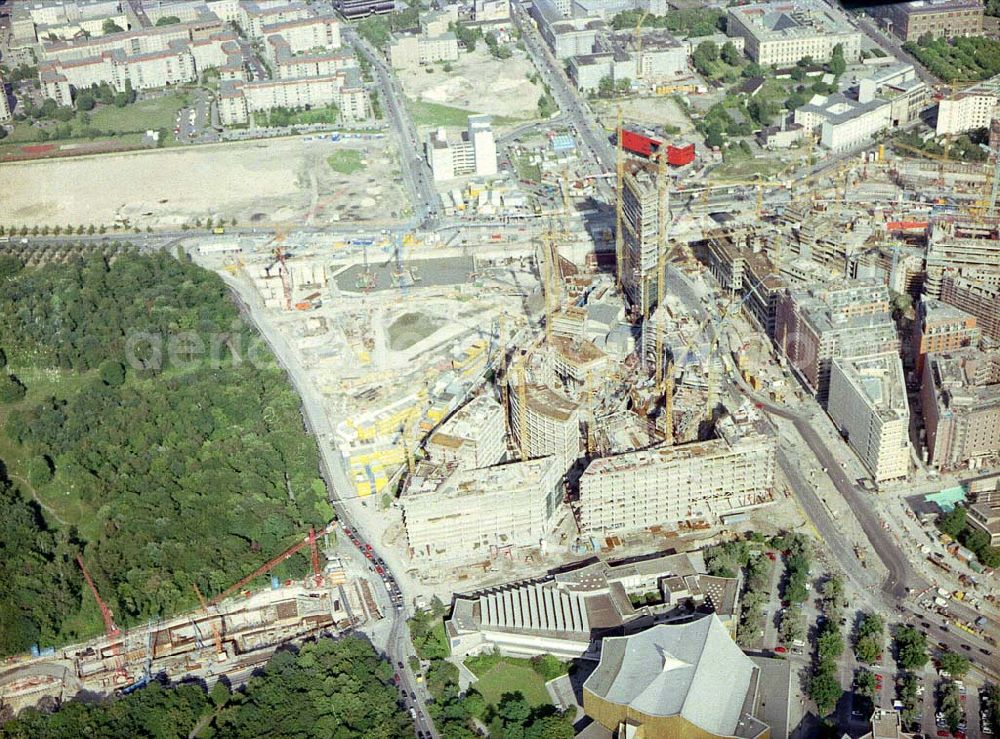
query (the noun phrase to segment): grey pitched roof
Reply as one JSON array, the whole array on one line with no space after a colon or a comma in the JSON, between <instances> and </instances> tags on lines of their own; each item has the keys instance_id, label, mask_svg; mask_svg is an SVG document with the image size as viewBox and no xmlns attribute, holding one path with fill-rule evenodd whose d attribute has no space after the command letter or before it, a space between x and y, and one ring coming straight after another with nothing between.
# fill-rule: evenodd
<instances>
[{"instance_id":1,"label":"grey pitched roof","mask_svg":"<svg viewBox=\"0 0 1000 739\"><path fill-rule=\"evenodd\" d=\"M725 736L737 734L740 722L745 719L744 708L748 695L755 686L757 668L732 640L718 617L713 615L683 624L661 624L631 636L606 638L603 643L600 665L584 684L585 689L609 702L629 706L636 711L652 716L681 716L704 731Z\"/></svg>"}]
</instances>

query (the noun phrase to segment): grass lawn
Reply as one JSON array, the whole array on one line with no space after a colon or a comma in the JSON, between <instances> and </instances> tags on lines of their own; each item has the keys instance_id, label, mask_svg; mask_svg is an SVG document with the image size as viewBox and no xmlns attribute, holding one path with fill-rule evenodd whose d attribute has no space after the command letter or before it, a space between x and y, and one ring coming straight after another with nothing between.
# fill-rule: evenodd
<instances>
[{"instance_id":1,"label":"grass lawn","mask_svg":"<svg viewBox=\"0 0 1000 739\"><path fill-rule=\"evenodd\" d=\"M91 127L104 131L119 133L142 132L164 128L173 131L177 112L187 104L187 96L183 93L174 93L151 99L141 100L131 105L120 108L113 106L103 106L90 112ZM74 127L77 131L81 126L79 116L74 121Z\"/></svg>"},{"instance_id":2,"label":"grass lawn","mask_svg":"<svg viewBox=\"0 0 1000 739\"><path fill-rule=\"evenodd\" d=\"M505 693L520 692L531 706L551 705L551 701L548 694L542 677L530 667L512 664L502 660L479 677L475 687L489 704L497 706Z\"/></svg>"},{"instance_id":3,"label":"grass lawn","mask_svg":"<svg viewBox=\"0 0 1000 739\"><path fill-rule=\"evenodd\" d=\"M407 104L416 126L422 126L437 127L441 126L464 127L468 125L468 116L476 112L460 108L407 98Z\"/></svg>"},{"instance_id":4,"label":"grass lawn","mask_svg":"<svg viewBox=\"0 0 1000 739\"><path fill-rule=\"evenodd\" d=\"M328 165L335 171L342 174L349 175L364 169L363 159L361 151L354 149L343 149L331 154L327 159Z\"/></svg>"},{"instance_id":5,"label":"grass lawn","mask_svg":"<svg viewBox=\"0 0 1000 739\"><path fill-rule=\"evenodd\" d=\"M732 180L753 179L757 174L765 178L775 175L787 166L784 162L772 159L756 159L751 158L728 162L724 162L710 173L710 180L714 181L721 180Z\"/></svg>"},{"instance_id":6,"label":"grass lawn","mask_svg":"<svg viewBox=\"0 0 1000 739\"><path fill-rule=\"evenodd\" d=\"M417 127L467 127L469 115L476 115L476 111L424 101L406 98L406 103L414 122ZM492 125L497 126L511 125L531 119L505 116L492 116Z\"/></svg>"},{"instance_id":7,"label":"grass lawn","mask_svg":"<svg viewBox=\"0 0 1000 739\"><path fill-rule=\"evenodd\" d=\"M519 179L526 180L533 182L541 182L541 174L540 165L528 162L528 155L522 155L514 158L513 164L516 170Z\"/></svg>"}]
</instances>

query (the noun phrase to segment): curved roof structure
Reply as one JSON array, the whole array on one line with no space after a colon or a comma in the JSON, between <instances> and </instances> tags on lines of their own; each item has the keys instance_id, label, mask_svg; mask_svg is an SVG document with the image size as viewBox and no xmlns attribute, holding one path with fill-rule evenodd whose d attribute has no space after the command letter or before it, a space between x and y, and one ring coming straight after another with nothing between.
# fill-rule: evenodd
<instances>
[{"instance_id":1,"label":"curved roof structure","mask_svg":"<svg viewBox=\"0 0 1000 739\"><path fill-rule=\"evenodd\" d=\"M683 624L661 624L634 635L604 639L599 666L584 684L584 688L603 700L622 705L648 716L666 717L679 715L702 730L720 736L739 736L745 733L747 697L755 688L757 666L736 645L719 619L714 615Z\"/></svg>"}]
</instances>

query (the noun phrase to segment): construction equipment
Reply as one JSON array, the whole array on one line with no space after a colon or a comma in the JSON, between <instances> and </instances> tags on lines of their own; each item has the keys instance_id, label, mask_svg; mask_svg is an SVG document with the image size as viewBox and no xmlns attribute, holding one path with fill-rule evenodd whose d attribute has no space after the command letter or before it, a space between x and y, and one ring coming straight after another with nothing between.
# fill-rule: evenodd
<instances>
[{"instance_id":1,"label":"construction equipment","mask_svg":"<svg viewBox=\"0 0 1000 739\"><path fill-rule=\"evenodd\" d=\"M616 171L617 175L616 198L616 280L619 291L623 291L624 251L623 222L623 206L622 189L624 185L624 172L625 164L622 140L623 124L622 111L619 104L617 111L616 134Z\"/></svg>"},{"instance_id":2,"label":"construction equipment","mask_svg":"<svg viewBox=\"0 0 1000 739\"><path fill-rule=\"evenodd\" d=\"M516 366L517 376L518 420L518 437L519 453L522 461L527 460L527 401L526 370L525 366L529 355L525 354Z\"/></svg>"},{"instance_id":3,"label":"construction equipment","mask_svg":"<svg viewBox=\"0 0 1000 739\"><path fill-rule=\"evenodd\" d=\"M95 599L101 612L112 655L115 657L116 667L116 680L127 681L129 676L125 665L120 656L121 643L119 639L121 632L115 623L111 610L101 598L94 582L86 568L81 554L77 553L76 558L77 563L80 568L85 580Z\"/></svg>"},{"instance_id":4,"label":"construction equipment","mask_svg":"<svg viewBox=\"0 0 1000 739\"><path fill-rule=\"evenodd\" d=\"M642 13L636 24L635 30L636 52L636 80L643 79L643 68L642 45L641 28L643 23L649 14L648 10Z\"/></svg>"},{"instance_id":5,"label":"construction equipment","mask_svg":"<svg viewBox=\"0 0 1000 739\"><path fill-rule=\"evenodd\" d=\"M319 568L318 548L316 542L316 531L311 527L304 538L251 573L238 581L209 601L209 605L216 605L254 579L270 571L307 546L311 549L311 560L314 580L318 585L322 578ZM331 527L327 527L322 533L329 531Z\"/></svg>"},{"instance_id":6,"label":"construction equipment","mask_svg":"<svg viewBox=\"0 0 1000 739\"><path fill-rule=\"evenodd\" d=\"M215 647L216 661L221 662L226 660L228 656L225 651L223 644L221 633L216 623L213 621L210 623L213 634L213 639ZM197 596L201 608L205 615L209 616L209 607L196 583L192 585Z\"/></svg>"},{"instance_id":7,"label":"construction equipment","mask_svg":"<svg viewBox=\"0 0 1000 739\"><path fill-rule=\"evenodd\" d=\"M409 416L403 426L401 437L401 442L403 446L406 457L408 473L412 478L415 472L415 456L413 446L413 431L418 415L414 413Z\"/></svg>"},{"instance_id":8,"label":"construction equipment","mask_svg":"<svg viewBox=\"0 0 1000 739\"><path fill-rule=\"evenodd\" d=\"M274 239L273 256L279 264L279 274L282 284L286 310L292 310L292 298L290 277L286 262L287 256L283 244L287 234L283 229L279 229Z\"/></svg>"},{"instance_id":9,"label":"construction equipment","mask_svg":"<svg viewBox=\"0 0 1000 739\"><path fill-rule=\"evenodd\" d=\"M672 445L674 436L673 407L673 394L674 388L673 383L674 365L671 359L667 364L663 379L664 415L664 427L663 431L665 444Z\"/></svg>"}]
</instances>

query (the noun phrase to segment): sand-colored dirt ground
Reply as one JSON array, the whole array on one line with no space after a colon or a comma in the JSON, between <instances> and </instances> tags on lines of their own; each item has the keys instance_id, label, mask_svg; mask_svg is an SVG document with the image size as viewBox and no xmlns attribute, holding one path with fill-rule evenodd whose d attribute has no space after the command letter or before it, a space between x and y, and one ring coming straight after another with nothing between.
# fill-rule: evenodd
<instances>
[{"instance_id":1,"label":"sand-colored dirt ground","mask_svg":"<svg viewBox=\"0 0 1000 739\"><path fill-rule=\"evenodd\" d=\"M337 142L303 137L251 142L0 165L0 220L6 225L111 225L116 222L138 227L169 228L211 217L244 225L285 223L323 226L338 219L385 223L401 216L408 200L401 182L395 145L387 139L348 139ZM344 147L363 150L365 167L349 176L334 171L326 159Z\"/></svg>"}]
</instances>

